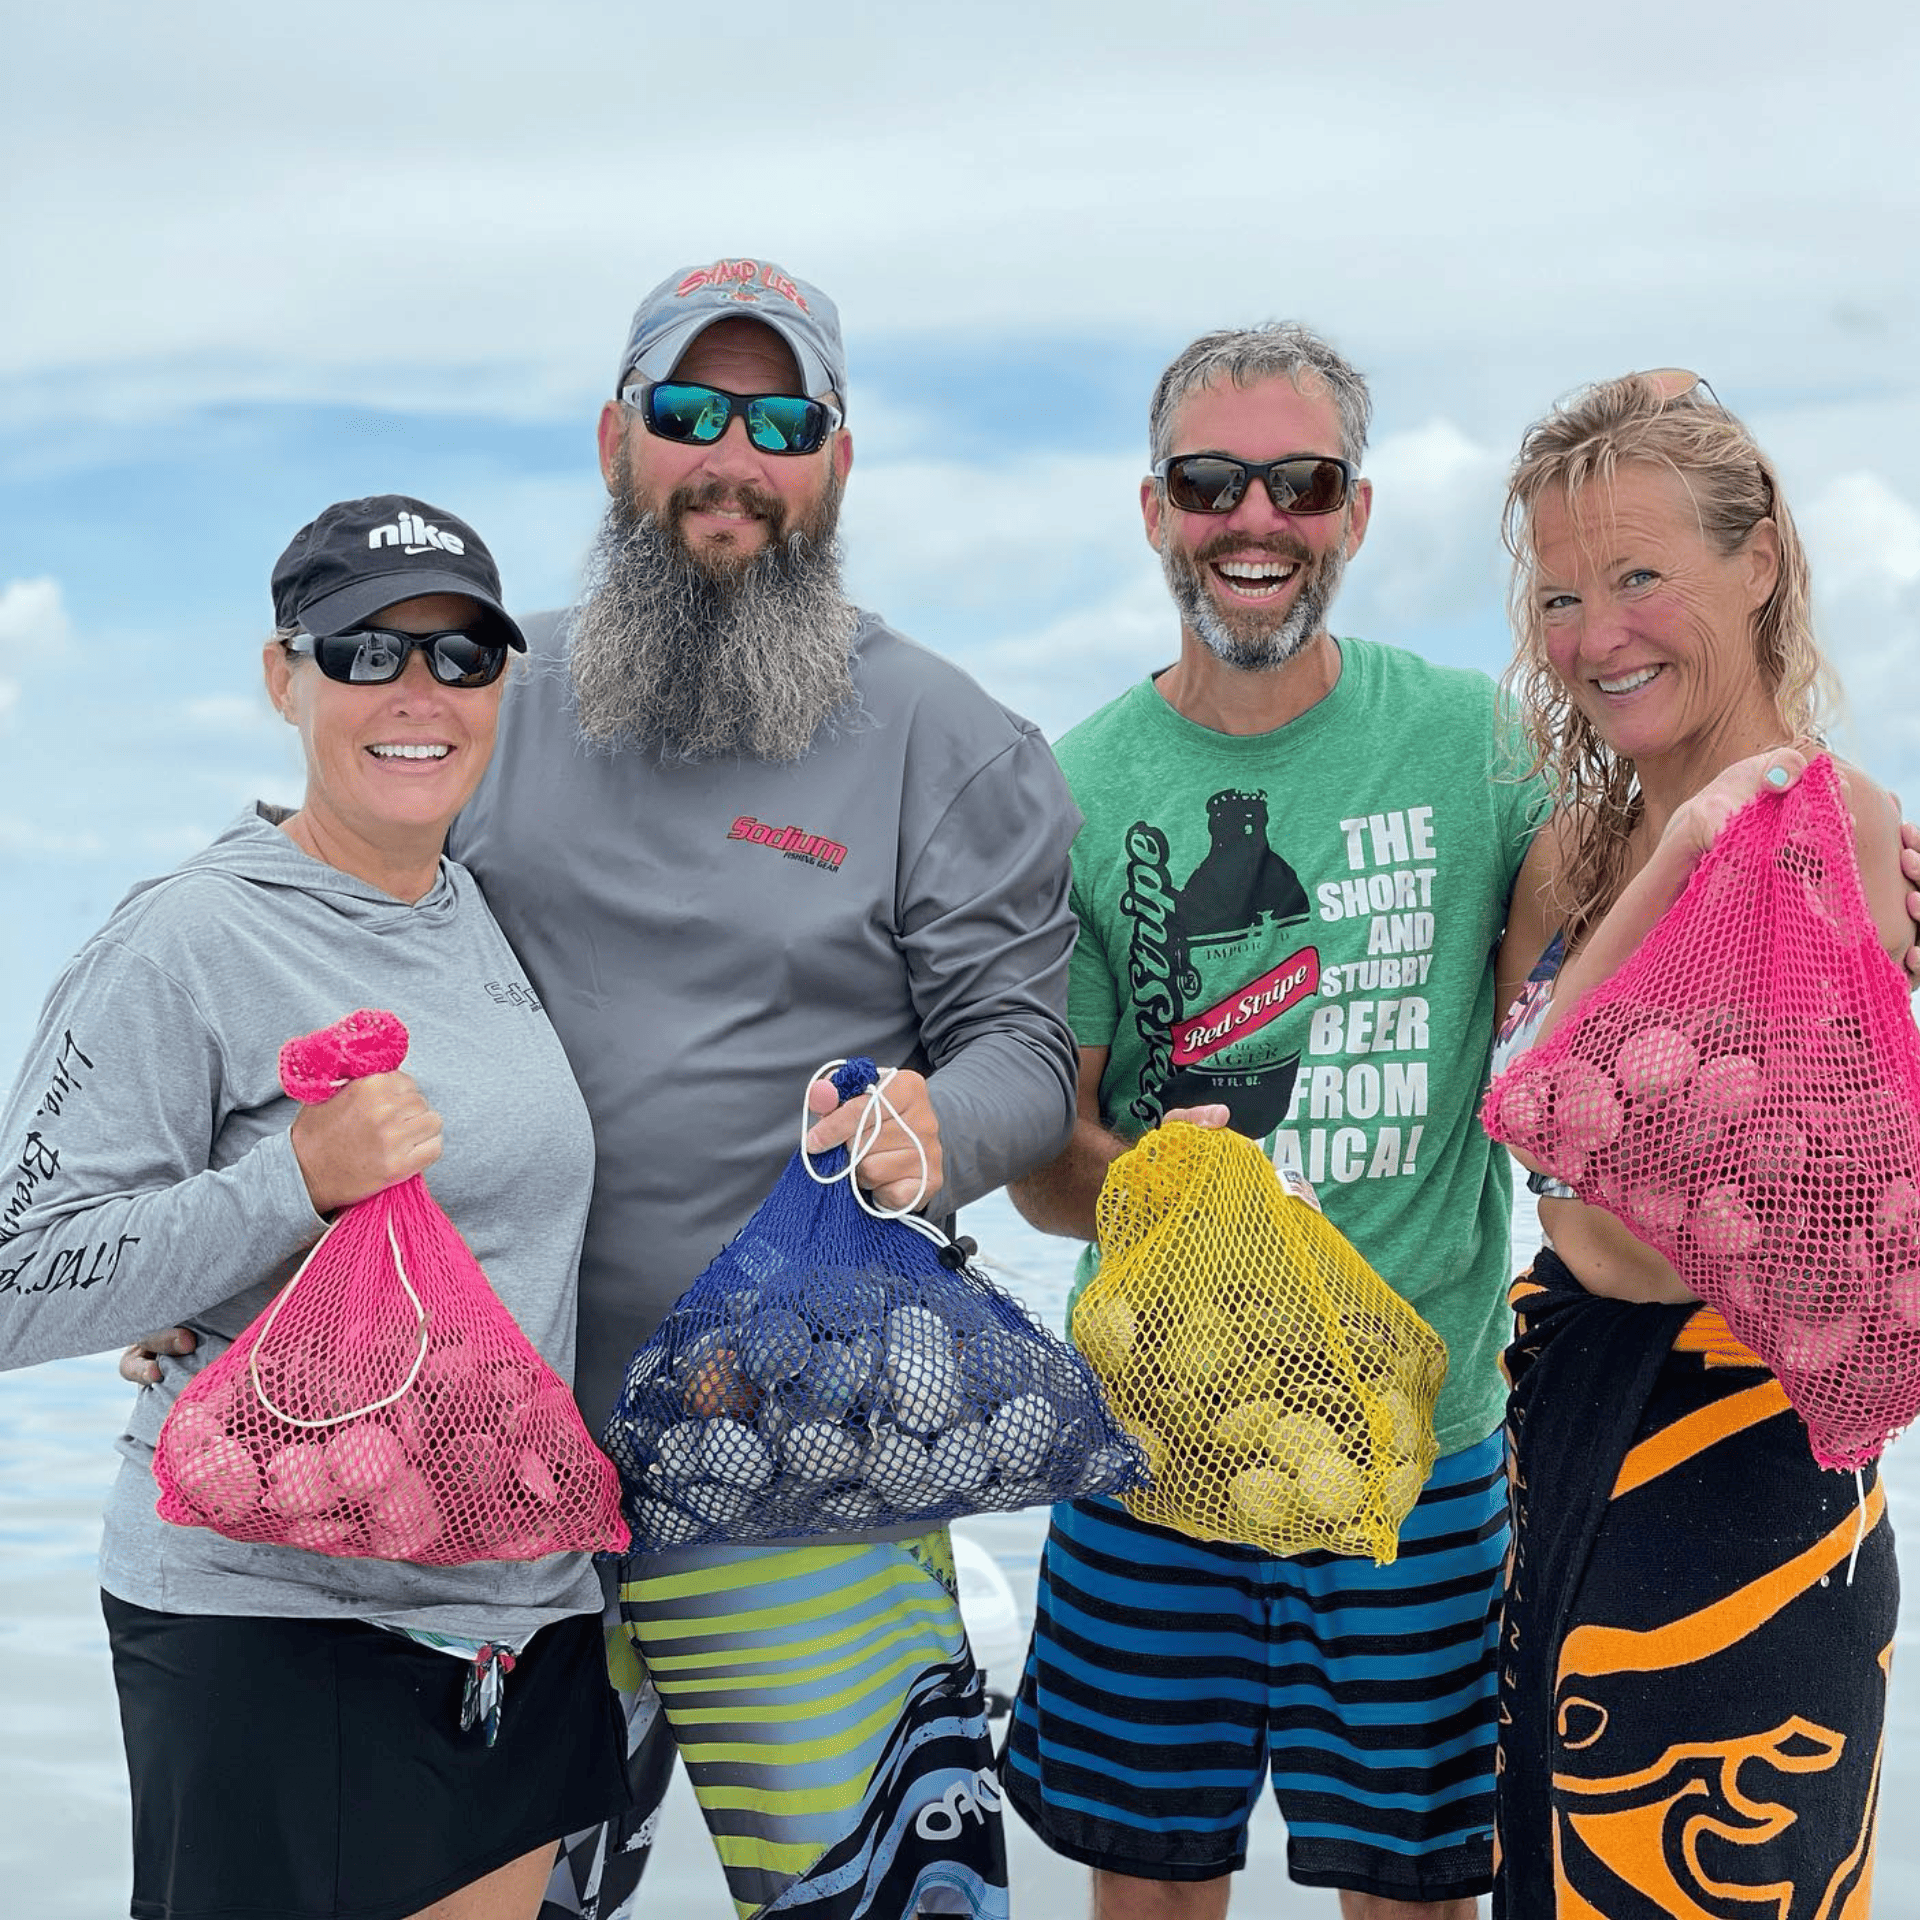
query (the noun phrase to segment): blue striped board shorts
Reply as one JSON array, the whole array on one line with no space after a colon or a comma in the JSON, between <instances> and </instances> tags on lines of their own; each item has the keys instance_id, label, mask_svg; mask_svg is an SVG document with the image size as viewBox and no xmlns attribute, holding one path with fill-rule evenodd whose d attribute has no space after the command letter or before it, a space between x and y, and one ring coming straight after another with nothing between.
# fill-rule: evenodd
<instances>
[{"instance_id":1,"label":"blue striped board shorts","mask_svg":"<svg viewBox=\"0 0 1920 1920\"><path fill-rule=\"evenodd\" d=\"M1497 1640L1509 1517L1502 1440L1498 1435L1440 1459L1401 1532L1399 1556L1391 1565L1317 1552L1282 1558L1245 1546L1204 1542L1134 1520L1116 1499L1089 1499L1056 1506L1041 1564L1035 1630L1001 1761L1002 1788L1019 1814L1054 1852L1102 1870L1154 1881L1202 1881L1244 1866L1248 1823L1268 1775L1288 1830L1288 1872L1300 1884L1431 1903L1481 1894L1491 1887Z\"/></svg>"}]
</instances>

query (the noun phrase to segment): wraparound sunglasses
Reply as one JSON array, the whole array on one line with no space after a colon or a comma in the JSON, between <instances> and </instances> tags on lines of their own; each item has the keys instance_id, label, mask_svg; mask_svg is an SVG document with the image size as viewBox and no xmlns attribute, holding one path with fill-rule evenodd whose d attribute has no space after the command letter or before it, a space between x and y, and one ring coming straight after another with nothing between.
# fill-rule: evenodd
<instances>
[{"instance_id":1,"label":"wraparound sunglasses","mask_svg":"<svg viewBox=\"0 0 1920 1920\"><path fill-rule=\"evenodd\" d=\"M719 440L736 414L743 418L750 443L763 453L802 455L815 453L843 420L839 410L826 401L796 395L776 394L743 395L697 383L672 381L656 383L637 383L621 388L620 400L638 412L649 433L682 444L711 445Z\"/></svg>"},{"instance_id":2,"label":"wraparound sunglasses","mask_svg":"<svg viewBox=\"0 0 1920 1920\"><path fill-rule=\"evenodd\" d=\"M418 634L365 626L327 635L296 634L285 643L290 653L312 657L324 676L337 682L359 685L384 685L399 679L411 651L423 651L432 677L443 686L466 689L483 688L497 679L505 666L508 648L460 630Z\"/></svg>"},{"instance_id":3,"label":"wraparound sunglasses","mask_svg":"<svg viewBox=\"0 0 1920 1920\"><path fill-rule=\"evenodd\" d=\"M1265 462L1251 462L1212 452L1167 457L1153 465L1152 474L1163 483L1169 502L1180 510L1205 514L1227 514L1239 505L1252 479L1260 478L1276 511L1306 517L1339 511L1348 499L1355 470L1349 462L1332 456L1297 454Z\"/></svg>"}]
</instances>

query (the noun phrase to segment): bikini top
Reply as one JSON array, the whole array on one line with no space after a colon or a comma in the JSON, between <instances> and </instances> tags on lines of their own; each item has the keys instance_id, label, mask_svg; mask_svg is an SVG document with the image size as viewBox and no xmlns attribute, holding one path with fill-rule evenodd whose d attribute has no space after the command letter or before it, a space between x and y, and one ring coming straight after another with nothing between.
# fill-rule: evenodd
<instances>
[{"instance_id":1,"label":"bikini top","mask_svg":"<svg viewBox=\"0 0 1920 1920\"><path fill-rule=\"evenodd\" d=\"M1490 1068L1496 1076L1536 1042L1551 1005L1554 982L1565 958L1566 946L1564 930L1556 933L1529 974L1527 982L1510 1007L1494 1039ZM1525 1176L1528 1190L1542 1198L1576 1199L1573 1187L1549 1174L1529 1171Z\"/></svg>"}]
</instances>

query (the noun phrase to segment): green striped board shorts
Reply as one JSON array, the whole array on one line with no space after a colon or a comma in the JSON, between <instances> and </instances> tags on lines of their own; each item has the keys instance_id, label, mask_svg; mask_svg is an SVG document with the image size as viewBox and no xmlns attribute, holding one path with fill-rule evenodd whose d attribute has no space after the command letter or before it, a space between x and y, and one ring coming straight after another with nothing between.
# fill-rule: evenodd
<instances>
[{"instance_id":1,"label":"green striped board shorts","mask_svg":"<svg viewBox=\"0 0 1920 1920\"><path fill-rule=\"evenodd\" d=\"M794 1547L719 1547L674 1554L669 1572L650 1572L647 1558L625 1561L617 1596L625 1643L612 1649L617 1680L626 1680L631 1769L644 1801L619 1833L576 1836L567 1843L541 1920L573 1912L624 1920L645 1910L637 1889L676 1746L689 1775L742 1920L777 1909L784 1920L900 1920L919 1913L1006 1920L1010 1895L985 1691L960 1619L950 1538L941 1527L908 1540ZM636 1649L645 1676L616 1669Z\"/></svg>"}]
</instances>

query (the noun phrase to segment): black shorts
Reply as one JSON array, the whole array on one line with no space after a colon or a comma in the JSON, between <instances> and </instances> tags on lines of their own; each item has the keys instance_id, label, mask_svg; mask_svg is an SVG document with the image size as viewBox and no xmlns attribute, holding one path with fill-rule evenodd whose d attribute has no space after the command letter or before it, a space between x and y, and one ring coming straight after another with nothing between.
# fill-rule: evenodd
<instances>
[{"instance_id":1,"label":"black shorts","mask_svg":"<svg viewBox=\"0 0 1920 1920\"><path fill-rule=\"evenodd\" d=\"M508 1678L496 1745L458 1724L467 1668L461 1659L359 1621L156 1613L103 1593L132 1792L134 1880L131 1915L150 1920L400 1920L530 1850L617 1814L629 1804L616 1699L607 1681L602 1624L597 1616L570 1617L538 1632Z\"/></svg>"}]
</instances>

